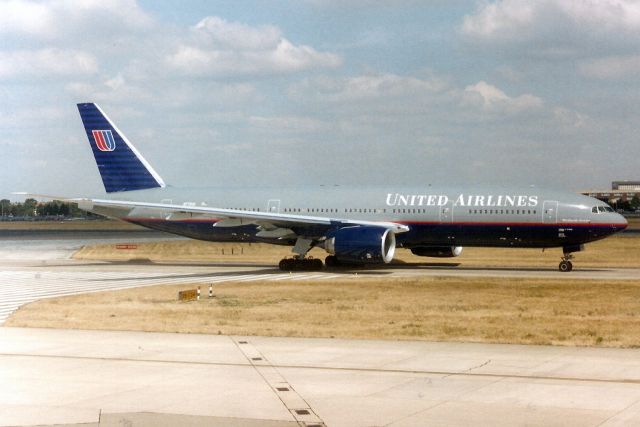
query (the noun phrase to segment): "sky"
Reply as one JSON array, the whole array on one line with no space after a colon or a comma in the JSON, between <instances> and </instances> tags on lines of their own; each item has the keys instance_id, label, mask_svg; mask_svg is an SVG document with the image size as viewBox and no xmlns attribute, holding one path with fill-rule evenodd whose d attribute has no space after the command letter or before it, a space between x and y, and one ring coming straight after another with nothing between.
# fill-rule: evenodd
<instances>
[{"instance_id":1,"label":"sky","mask_svg":"<svg viewBox=\"0 0 640 427\"><path fill-rule=\"evenodd\" d=\"M515 0L487 1L354 0L188 1L150 0L46 0L42 1L0 0L0 198L23 199L9 193L17 191L73 197L105 194L75 104L96 101L169 185L191 187L330 185L531 185L576 191L609 187L612 180L640 179L640 0Z\"/></svg>"}]
</instances>

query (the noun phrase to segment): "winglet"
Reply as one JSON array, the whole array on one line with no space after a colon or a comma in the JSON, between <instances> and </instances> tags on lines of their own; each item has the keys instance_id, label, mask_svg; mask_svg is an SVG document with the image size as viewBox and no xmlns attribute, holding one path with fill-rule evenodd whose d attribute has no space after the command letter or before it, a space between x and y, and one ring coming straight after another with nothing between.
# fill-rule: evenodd
<instances>
[{"instance_id":1,"label":"winglet","mask_svg":"<svg viewBox=\"0 0 640 427\"><path fill-rule=\"evenodd\" d=\"M107 193L165 187L164 181L124 135L95 103L80 103L78 108L91 147Z\"/></svg>"}]
</instances>

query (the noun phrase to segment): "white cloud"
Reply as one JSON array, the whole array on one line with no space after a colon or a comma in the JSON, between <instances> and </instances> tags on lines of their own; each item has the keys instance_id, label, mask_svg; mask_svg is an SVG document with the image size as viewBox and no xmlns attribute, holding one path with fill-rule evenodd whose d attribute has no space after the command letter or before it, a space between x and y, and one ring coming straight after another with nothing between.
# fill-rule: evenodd
<instances>
[{"instance_id":1,"label":"white cloud","mask_svg":"<svg viewBox=\"0 0 640 427\"><path fill-rule=\"evenodd\" d=\"M113 90L117 90L124 87L126 83L125 79L122 73L118 73L115 77L107 79L104 83L104 85Z\"/></svg>"},{"instance_id":2,"label":"white cloud","mask_svg":"<svg viewBox=\"0 0 640 427\"><path fill-rule=\"evenodd\" d=\"M121 33L125 30L130 31L146 30L152 23L152 19L137 4L135 0L85 0L81 1L63 0L33 1L17 0L0 1L0 34L26 36L38 39L53 39L71 35L80 35L84 38L102 34L106 31L113 33Z\"/></svg>"},{"instance_id":3,"label":"white cloud","mask_svg":"<svg viewBox=\"0 0 640 427\"><path fill-rule=\"evenodd\" d=\"M295 72L313 68L335 68L342 64L341 58L336 54L325 52L319 52L310 46L293 44L281 35L280 29L272 26L252 27L238 23L226 21L217 17L207 17L192 28L191 39L183 41L174 51L166 56L165 61L172 69L183 74L201 76L258 75Z\"/></svg>"},{"instance_id":4,"label":"white cloud","mask_svg":"<svg viewBox=\"0 0 640 427\"><path fill-rule=\"evenodd\" d=\"M562 107L556 107L553 111L554 116L557 121L566 128L575 129L584 127L588 118L587 116L581 113Z\"/></svg>"},{"instance_id":5,"label":"white cloud","mask_svg":"<svg viewBox=\"0 0 640 427\"><path fill-rule=\"evenodd\" d=\"M507 0L482 6L476 15L466 15L463 21L462 30L465 35L483 40L514 39L529 37L533 21L535 4L534 2L511 0Z\"/></svg>"},{"instance_id":6,"label":"white cloud","mask_svg":"<svg viewBox=\"0 0 640 427\"><path fill-rule=\"evenodd\" d=\"M214 47L221 47L244 50L254 50L271 49L277 46L282 38L281 30L274 26L267 26L253 27L243 24L235 22L229 22L217 16L210 16L201 20L193 29L199 40Z\"/></svg>"},{"instance_id":7,"label":"white cloud","mask_svg":"<svg viewBox=\"0 0 640 427\"><path fill-rule=\"evenodd\" d=\"M40 3L16 0L11 0L0 3L0 33L10 33L29 34L39 36L49 36L53 34L54 17L50 8L44 3Z\"/></svg>"},{"instance_id":8,"label":"white cloud","mask_svg":"<svg viewBox=\"0 0 640 427\"><path fill-rule=\"evenodd\" d=\"M412 98L430 96L448 89L448 83L445 79L433 76L423 79L417 77L388 74L365 75L343 78L331 78L327 77L307 78L296 84L292 85L289 91L290 96L297 99L304 99L308 97L333 102L352 102L382 99L387 102L393 99L408 97Z\"/></svg>"},{"instance_id":9,"label":"white cloud","mask_svg":"<svg viewBox=\"0 0 640 427\"><path fill-rule=\"evenodd\" d=\"M50 48L33 51L24 50L7 52L0 52L0 79L5 78L20 77L26 75L49 76L66 76L94 74L98 69L98 64L97 60L93 55L80 51L75 50L55 49Z\"/></svg>"},{"instance_id":10,"label":"white cloud","mask_svg":"<svg viewBox=\"0 0 640 427\"><path fill-rule=\"evenodd\" d=\"M455 115L460 106L467 107L466 112L476 111L482 114L487 112L504 113L518 113L543 109L544 101L540 98L531 94L523 94L512 98L502 90L483 81L462 89L455 87L444 78L434 75L423 78L390 74L365 75L343 78L320 77L303 79L289 88L290 98L303 102L328 102L342 110L351 106L361 113L368 111L386 112L387 115L423 116L427 114L446 114Z\"/></svg>"},{"instance_id":11,"label":"white cloud","mask_svg":"<svg viewBox=\"0 0 640 427\"><path fill-rule=\"evenodd\" d=\"M626 77L636 78L640 73L640 55L631 55L627 56L611 56L584 62L579 65L579 70L584 76L603 79L616 79Z\"/></svg>"},{"instance_id":12,"label":"white cloud","mask_svg":"<svg viewBox=\"0 0 640 427\"><path fill-rule=\"evenodd\" d=\"M20 69L35 70L37 61L44 64L48 52L63 52L62 60L69 59L69 52L88 52L102 59L100 72L118 76L128 80L145 80L151 75L155 77L195 76L216 78L234 76L254 76L284 74L318 68L335 68L343 64L340 56L330 52L321 52L308 45L295 44L284 37L280 29L272 25L253 26L225 20L215 16L206 17L192 27L160 25L133 0L104 1L100 0L50 0L39 2L23 0L8 0L0 3L0 35L14 51L4 51L2 58L11 62L0 66L5 77ZM94 71L95 59L92 64L88 55L76 54L68 64L52 64L52 74L71 74L70 70L76 66L80 72ZM23 56L27 61L21 66L10 61Z\"/></svg>"},{"instance_id":13,"label":"white cloud","mask_svg":"<svg viewBox=\"0 0 640 427\"><path fill-rule=\"evenodd\" d=\"M355 11L358 12L364 10L398 8L407 8L416 5L422 5L424 0L386 0L382 2L378 0L351 0L347 2L343 0L305 0L305 2L310 4L317 8L346 11L345 10ZM450 0L429 0L430 5L435 5L438 3L445 3Z\"/></svg>"},{"instance_id":14,"label":"white cloud","mask_svg":"<svg viewBox=\"0 0 640 427\"><path fill-rule=\"evenodd\" d=\"M190 109L195 108L209 111L213 109L230 108L251 103L259 102L261 99L254 86L249 83L235 83L199 82L196 86L187 81L167 83L158 91L158 80L150 79L146 81L131 81L124 77L122 73L118 73L115 77L103 77L97 81L90 83L82 81L75 81L67 84L64 89L76 99L87 101L129 104L133 102L152 102L156 107L178 109Z\"/></svg>"},{"instance_id":15,"label":"white cloud","mask_svg":"<svg viewBox=\"0 0 640 427\"><path fill-rule=\"evenodd\" d=\"M65 119L65 112L64 108L47 106L45 107L34 107L8 112L0 112L0 128L33 128L34 118L37 118L39 122L58 121Z\"/></svg>"},{"instance_id":16,"label":"white cloud","mask_svg":"<svg viewBox=\"0 0 640 427\"><path fill-rule=\"evenodd\" d=\"M249 118L249 123L257 130L265 131L276 134L289 133L308 133L327 132L332 128L330 124L314 118L298 116L279 116L273 117L253 116Z\"/></svg>"},{"instance_id":17,"label":"white cloud","mask_svg":"<svg viewBox=\"0 0 640 427\"><path fill-rule=\"evenodd\" d=\"M515 113L527 110L536 110L542 108L544 103L540 98L530 94L524 94L517 97L510 97L498 88L483 81L481 81L473 85L467 86L464 90L463 105L469 105L481 107L484 111L496 112Z\"/></svg>"},{"instance_id":18,"label":"white cloud","mask_svg":"<svg viewBox=\"0 0 640 427\"><path fill-rule=\"evenodd\" d=\"M84 102L125 102L134 100L139 102L150 101L154 99L153 92L142 87L127 82L121 74L111 78L106 78L101 81L92 83L80 82L77 81L69 83L65 86L65 90L75 98Z\"/></svg>"},{"instance_id":19,"label":"white cloud","mask_svg":"<svg viewBox=\"0 0 640 427\"><path fill-rule=\"evenodd\" d=\"M465 16L461 28L461 32L469 42L505 46L529 47L528 53L554 57L560 57L593 51L593 49L604 46L617 49L637 49L637 45L640 40L640 2L628 0L502 0L480 6L475 14Z\"/></svg>"}]
</instances>

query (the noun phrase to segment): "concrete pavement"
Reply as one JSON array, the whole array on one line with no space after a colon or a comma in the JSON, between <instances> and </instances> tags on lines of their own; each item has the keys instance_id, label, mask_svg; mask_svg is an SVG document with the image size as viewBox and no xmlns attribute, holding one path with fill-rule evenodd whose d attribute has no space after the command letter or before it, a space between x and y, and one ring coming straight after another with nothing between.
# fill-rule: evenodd
<instances>
[{"instance_id":1,"label":"concrete pavement","mask_svg":"<svg viewBox=\"0 0 640 427\"><path fill-rule=\"evenodd\" d=\"M34 425L86 423L109 425L125 420L136 425L180 424L199 425L230 425L232 419L240 425L410 426L427 425L574 425L587 426L640 425L640 350L475 344L217 336L149 333L0 328L0 425Z\"/></svg>"}]
</instances>

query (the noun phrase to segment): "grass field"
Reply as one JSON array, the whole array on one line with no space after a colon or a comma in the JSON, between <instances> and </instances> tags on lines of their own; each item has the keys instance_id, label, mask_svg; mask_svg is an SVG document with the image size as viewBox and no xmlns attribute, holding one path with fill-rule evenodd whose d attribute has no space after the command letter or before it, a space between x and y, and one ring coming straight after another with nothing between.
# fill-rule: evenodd
<instances>
[{"instance_id":1,"label":"grass field","mask_svg":"<svg viewBox=\"0 0 640 427\"><path fill-rule=\"evenodd\" d=\"M375 280L353 276L330 281L224 283L215 287L215 298L192 302L177 302L177 292L193 286L160 286L44 300L23 307L7 321L7 326L17 326L246 335L451 341L623 347L640 347L640 283L627 281L611 282L585 280L479 279L425 277L413 279ZM204 296L208 289L202 283Z\"/></svg>"}]
</instances>

